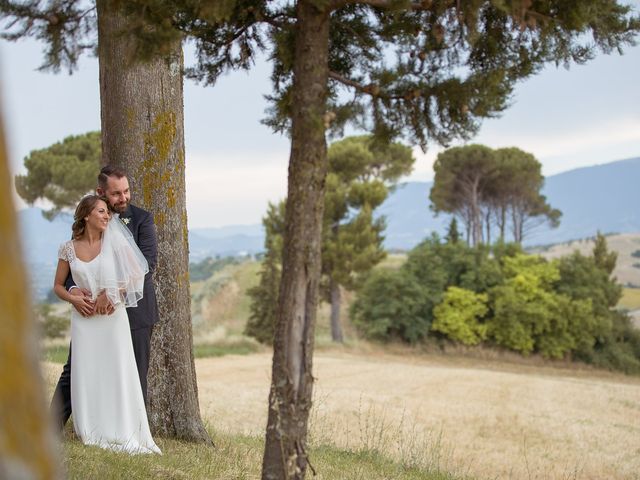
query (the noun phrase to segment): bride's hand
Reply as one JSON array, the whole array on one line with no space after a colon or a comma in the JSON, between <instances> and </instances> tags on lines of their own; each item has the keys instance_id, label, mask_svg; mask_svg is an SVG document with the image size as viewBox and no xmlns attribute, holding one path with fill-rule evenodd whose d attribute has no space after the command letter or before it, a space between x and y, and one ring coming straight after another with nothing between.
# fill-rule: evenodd
<instances>
[{"instance_id":1,"label":"bride's hand","mask_svg":"<svg viewBox=\"0 0 640 480\"><path fill-rule=\"evenodd\" d=\"M103 314L109 315L113 313L115 309L109 298L107 296L105 292L101 292L98 296L96 300L95 307L95 313L105 315Z\"/></svg>"},{"instance_id":2,"label":"bride's hand","mask_svg":"<svg viewBox=\"0 0 640 480\"><path fill-rule=\"evenodd\" d=\"M75 309L84 317L90 316L94 313L95 305L91 298L91 293L86 289L78 288L74 288L69 292L72 296L71 302Z\"/></svg>"}]
</instances>

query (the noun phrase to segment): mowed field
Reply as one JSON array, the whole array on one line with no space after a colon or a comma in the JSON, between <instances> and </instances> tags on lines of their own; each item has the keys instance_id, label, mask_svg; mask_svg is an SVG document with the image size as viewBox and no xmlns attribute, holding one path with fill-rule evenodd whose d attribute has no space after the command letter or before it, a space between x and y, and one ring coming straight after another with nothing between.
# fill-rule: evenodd
<instances>
[{"instance_id":1,"label":"mowed field","mask_svg":"<svg viewBox=\"0 0 640 480\"><path fill-rule=\"evenodd\" d=\"M376 449L400 460L430 464L451 472L487 479L640 479L640 379L596 371L522 365L430 355L403 355L380 353L353 354L330 349L315 353L314 374L316 378L310 440L316 444L329 443L350 449ZM234 355L196 360L201 410L208 424L216 431L262 436L266 422L271 356L268 352L242 356ZM45 373L51 386L62 366L45 362Z\"/></svg>"},{"instance_id":2,"label":"mowed field","mask_svg":"<svg viewBox=\"0 0 640 480\"><path fill-rule=\"evenodd\" d=\"M311 441L319 443L327 442L350 448L376 448L401 460L421 458L446 470L479 478L522 479L640 479L640 380L616 375L542 367L503 365L469 359L379 354L357 355L338 352L318 352L314 359L315 399L311 422ZM214 429L262 435L266 420L271 360L269 353L198 360L197 365L201 410Z\"/></svg>"},{"instance_id":3,"label":"mowed field","mask_svg":"<svg viewBox=\"0 0 640 480\"><path fill-rule=\"evenodd\" d=\"M487 363L474 365L468 360L418 357L413 358L391 355L353 355L336 352L319 352L315 358L315 399L311 430L312 440L352 448L378 448L399 459L422 456L446 470L484 478L543 479L623 479L640 478L640 380L626 377L520 366L496 368ZM201 359L197 364L201 407L206 418L217 429L261 435L266 423L266 404L270 373L270 354Z\"/></svg>"}]
</instances>

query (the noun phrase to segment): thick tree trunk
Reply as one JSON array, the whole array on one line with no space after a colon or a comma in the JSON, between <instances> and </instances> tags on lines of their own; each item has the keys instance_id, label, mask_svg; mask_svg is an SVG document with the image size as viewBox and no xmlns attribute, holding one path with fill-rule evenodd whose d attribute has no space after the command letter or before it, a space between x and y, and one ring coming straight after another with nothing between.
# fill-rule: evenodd
<instances>
[{"instance_id":1,"label":"thick tree trunk","mask_svg":"<svg viewBox=\"0 0 640 480\"><path fill-rule=\"evenodd\" d=\"M19 230L11 194L12 187L2 126L0 123L0 341L0 479L26 478L41 479L61 478L57 456L55 441L45 403L41 376L39 370L35 327L30 305L27 283L18 234Z\"/></svg>"},{"instance_id":2,"label":"thick tree trunk","mask_svg":"<svg viewBox=\"0 0 640 480\"><path fill-rule=\"evenodd\" d=\"M165 436L200 442L211 442L200 416L192 342L188 264L187 217L186 215L182 69L183 63L181 46L176 42L171 55L142 63L133 59L133 40L128 36L118 34L126 24L126 18L113 8L111 0L98 0L99 45L103 162L121 166L127 171L133 195L132 202L154 213L158 237L158 264L154 275L160 319L153 332L148 386L149 420L153 432Z\"/></svg>"},{"instance_id":3,"label":"thick tree trunk","mask_svg":"<svg viewBox=\"0 0 640 480\"><path fill-rule=\"evenodd\" d=\"M292 108L292 135L285 223L282 278L279 296L277 325L275 334L271 385L262 478L266 480L287 479L303 479L309 463L306 450L307 428L312 396L312 354L320 272L321 236L324 201L324 184L327 168L327 158L324 119L327 99L329 15L316 9L312 0L300 0L297 5L297 19Z\"/></svg>"},{"instance_id":4,"label":"thick tree trunk","mask_svg":"<svg viewBox=\"0 0 640 480\"><path fill-rule=\"evenodd\" d=\"M344 341L340 318L341 302L341 296L340 285L331 278L330 284L331 304L331 333L333 341L341 343Z\"/></svg>"}]
</instances>

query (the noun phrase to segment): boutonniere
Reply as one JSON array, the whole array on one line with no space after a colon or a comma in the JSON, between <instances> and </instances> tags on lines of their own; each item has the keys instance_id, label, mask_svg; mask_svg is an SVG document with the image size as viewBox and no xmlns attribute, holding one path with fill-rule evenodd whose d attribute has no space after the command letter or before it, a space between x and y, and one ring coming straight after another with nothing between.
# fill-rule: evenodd
<instances>
[{"instance_id":1,"label":"boutonniere","mask_svg":"<svg viewBox=\"0 0 640 480\"><path fill-rule=\"evenodd\" d=\"M131 219L129 218L121 218L122 222L126 225L128 225L130 223Z\"/></svg>"}]
</instances>

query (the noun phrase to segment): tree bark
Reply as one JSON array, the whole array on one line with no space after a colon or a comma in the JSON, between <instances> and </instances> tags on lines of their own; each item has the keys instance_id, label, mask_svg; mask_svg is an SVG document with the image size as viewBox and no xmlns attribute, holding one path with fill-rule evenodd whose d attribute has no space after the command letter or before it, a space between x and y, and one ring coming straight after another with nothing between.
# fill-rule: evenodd
<instances>
[{"instance_id":1,"label":"tree bark","mask_svg":"<svg viewBox=\"0 0 640 480\"><path fill-rule=\"evenodd\" d=\"M182 76L183 64L181 45L177 41L168 57L141 62L134 58L134 40L128 35L121 35L128 20L109 0L98 0L98 20L103 162L123 167L128 173L134 203L152 212L155 219L158 241L158 263L154 274L160 319L153 332L148 387L150 427L155 434L192 441L211 443L200 416L193 350L188 269L188 245L185 188L185 167Z\"/></svg>"},{"instance_id":2,"label":"tree bark","mask_svg":"<svg viewBox=\"0 0 640 480\"><path fill-rule=\"evenodd\" d=\"M0 364L0 479L20 478L49 479L61 478L60 466L56 459L58 454L44 398L44 393L39 369L35 326L31 311L27 282L18 235L19 231L11 192L13 183L10 175L2 125L0 124L0 266Z\"/></svg>"},{"instance_id":3,"label":"tree bark","mask_svg":"<svg viewBox=\"0 0 640 480\"><path fill-rule=\"evenodd\" d=\"M313 344L320 272L321 236L324 202L324 185L327 169L327 152L324 119L327 99L329 14L318 9L311 0L300 0L297 5L292 111L292 135L285 223L282 278L279 296L277 322L275 334L271 385L262 476L264 480L287 479L303 479L309 462L306 449L307 427L312 395L312 366Z\"/></svg>"},{"instance_id":4,"label":"tree bark","mask_svg":"<svg viewBox=\"0 0 640 480\"><path fill-rule=\"evenodd\" d=\"M489 209L488 207L487 212L485 215L486 233L486 243L487 245L491 245L491 224L492 212L490 208Z\"/></svg>"},{"instance_id":5,"label":"tree bark","mask_svg":"<svg viewBox=\"0 0 640 480\"><path fill-rule=\"evenodd\" d=\"M331 329L332 341L342 343L344 341L340 318L341 302L341 296L340 285L332 279L330 281L331 307Z\"/></svg>"}]
</instances>

